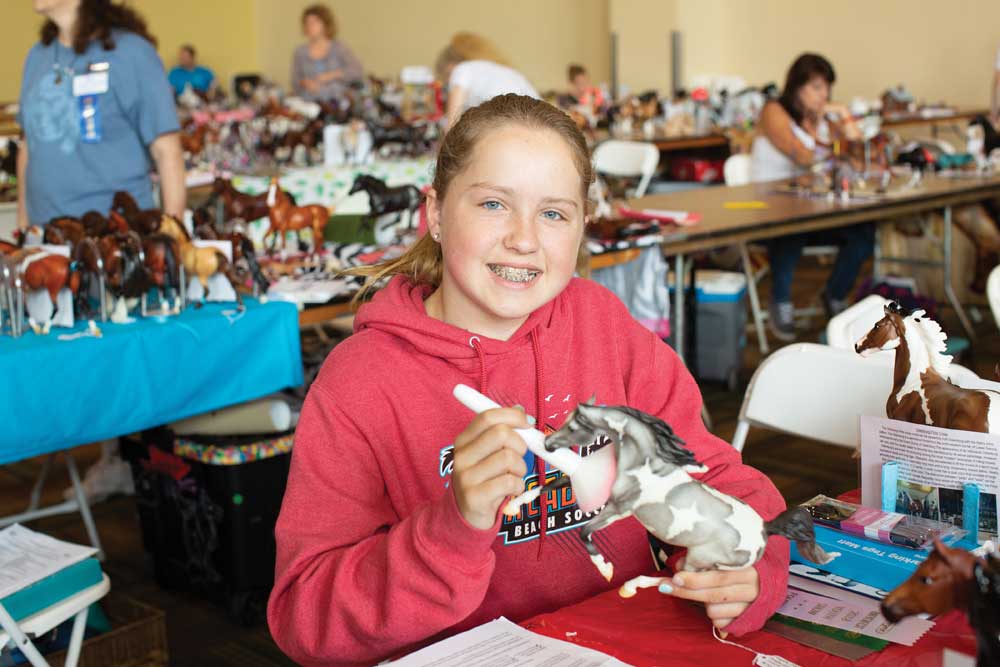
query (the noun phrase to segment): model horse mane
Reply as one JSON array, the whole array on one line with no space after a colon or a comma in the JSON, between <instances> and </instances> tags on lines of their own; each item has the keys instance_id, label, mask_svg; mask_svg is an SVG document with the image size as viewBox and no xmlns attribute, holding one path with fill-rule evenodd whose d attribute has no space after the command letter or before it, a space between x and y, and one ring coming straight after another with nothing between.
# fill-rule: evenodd
<instances>
[{"instance_id":1,"label":"model horse mane","mask_svg":"<svg viewBox=\"0 0 1000 667\"><path fill-rule=\"evenodd\" d=\"M616 406L612 409L618 410L641 423L653 432L657 453L663 460L678 466L699 465L692 452L686 448L684 441L678 437L667 423L652 415L627 406ZM603 430L602 426L586 416L583 411L577 410L576 419L581 426L592 431Z\"/></svg>"},{"instance_id":2,"label":"model horse mane","mask_svg":"<svg viewBox=\"0 0 1000 667\"><path fill-rule=\"evenodd\" d=\"M909 316L905 318L904 322L909 321L915 324L915 328L925 345L931 364L935 371L945 377L949 377L952 360L952 356L944 354L946 350L946 335L938 323L927 316L924 310L915 310Z\"/></svg>"}]
</instances>

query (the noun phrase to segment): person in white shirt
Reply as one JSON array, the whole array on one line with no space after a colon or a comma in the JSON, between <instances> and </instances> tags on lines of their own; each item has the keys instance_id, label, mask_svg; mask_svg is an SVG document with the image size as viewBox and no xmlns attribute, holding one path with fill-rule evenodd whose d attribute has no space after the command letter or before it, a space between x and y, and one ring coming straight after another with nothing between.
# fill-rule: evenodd
<instances>
[{"instance_id":1,"label":"person in white shirt","mask_svg":"<svg viewBox=\"0 0 1000 667\"><path fill-rule=\"evenodd\" d=\"M478 105L498 95L513 93L536 98L540 97L530 82L519 72L511 67L507 60L490 41L474 33L458 32L438 57L435 69L439 79L448 84L448 97L445 118L446 127L452 126L464 110Z\"/></svg>"}]
</instances>

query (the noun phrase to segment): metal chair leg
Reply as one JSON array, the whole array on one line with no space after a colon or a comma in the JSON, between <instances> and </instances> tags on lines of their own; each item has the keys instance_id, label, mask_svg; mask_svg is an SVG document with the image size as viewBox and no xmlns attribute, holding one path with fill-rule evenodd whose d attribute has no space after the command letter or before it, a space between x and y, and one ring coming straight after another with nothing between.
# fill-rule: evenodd
<instances>
[{"instance_id":1,"label":"metal chair leg","mask_svg":"<svg viewBox=\"0 0 1000 667\"><path fill-rule=\"evenodd\" d=\"M31 494L29 504L27 511L32 512L38 509L40 502L41 493L50 471L55 457L55 453L48 455L45 460L34 485Z\"/></svg>"},{"instance_id":2,"label":"metal chair leg","mask_svg":"<svg viewBox=\"0 0 1000 667\"><path fill-rule=\"evenodd\" d=\"M34 667L49 667L48 663L31 641L23 632L17 623L1 603L0 606L0 625L9 635L11 639L11 643L19 649Z\"/></svg>"},{"instance_id":3,"label":"metal chair leg","mask_svg":"<svg viewBox=\"0 0 1000 667\"><path fill-rule=\"evenodd\" d=\"M952 209L948 205L943 212L944 227L943 252L943 278L945 295L957 315L962 326L971 342L976 340L976 335L966 314L954 291L952 283Z\"/></svg>"},{"instance_id":4,"label":"metal chair leg","mask_svg":"<svg viewBox=\"0 0 1000 667\"><path fill-rule=\"evenodd\" d=\"M80 480L74 458L71 453L67 451L66 456L67 467L81 515L92 546L98 550L97 556L99 560L104 561L104 554L90 508Z\"/></svg>"}]
</instances>

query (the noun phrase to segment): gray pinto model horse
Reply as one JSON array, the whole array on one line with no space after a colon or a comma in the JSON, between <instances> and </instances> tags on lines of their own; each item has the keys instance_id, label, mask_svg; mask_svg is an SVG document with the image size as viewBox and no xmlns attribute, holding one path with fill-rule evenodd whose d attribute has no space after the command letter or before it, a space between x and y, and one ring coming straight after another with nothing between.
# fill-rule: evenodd
<instances>
[{"instance_id":1,"label":"gray pinto model horse","mask_svg":"<svg viewBox=\"0 0 1000 667\"><path fill-rule=\"evenodd\" d=\"M546 438L544 447L549 451L594 441L598 436L607 435L616 449L616 473L610 496L603 510L580 530L580 536L597 569L609 582L613 576L613 564L606 561L593 542L592 534L632 514L656 537L665 543L688 548L683 569L690 571L741 569L755 564L763 555L769 535L781 535L796 543L801 554L818 565L827 563L840 554L826 552L816 544L811 516L803 508L791 508L767 523L747 504L691 477L690 473L707 472L667 423L653 416L628 407L609 407L580 404L560 429ZM511 501L504 510L508 513L538 497L544 491L569 484L569 477L564 475L546 487L536 487ZM670 577L639 576L625 583L619 591L624 598L634 596L637 588L655 587Z\"/></svg>"}]
</instances>

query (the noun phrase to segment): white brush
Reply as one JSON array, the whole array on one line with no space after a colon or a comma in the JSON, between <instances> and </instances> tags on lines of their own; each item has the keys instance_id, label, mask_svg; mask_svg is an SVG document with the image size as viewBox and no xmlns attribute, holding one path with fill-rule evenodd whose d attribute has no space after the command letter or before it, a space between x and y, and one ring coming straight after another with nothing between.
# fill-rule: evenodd
<instances>
[{"instance_id":1,"label":"white brush","mask_svg":"<svg viewBox=\"0 0 1000 667\"><path fill-rule=\"evenodd\" d=\"M583 457L569 448L561 448L550 452L545 449L545 435L537 429L527 428L514 430L525 442L529 451L570 477L573 493L578 507L585 512L596 510L607 501L616 475L616 464L614 446L608 445L590 455ZM457 384L453 391L454 396L465 406L477 414L501 406L473 388L463 384Z\"/></svg>"}]
</instances>

